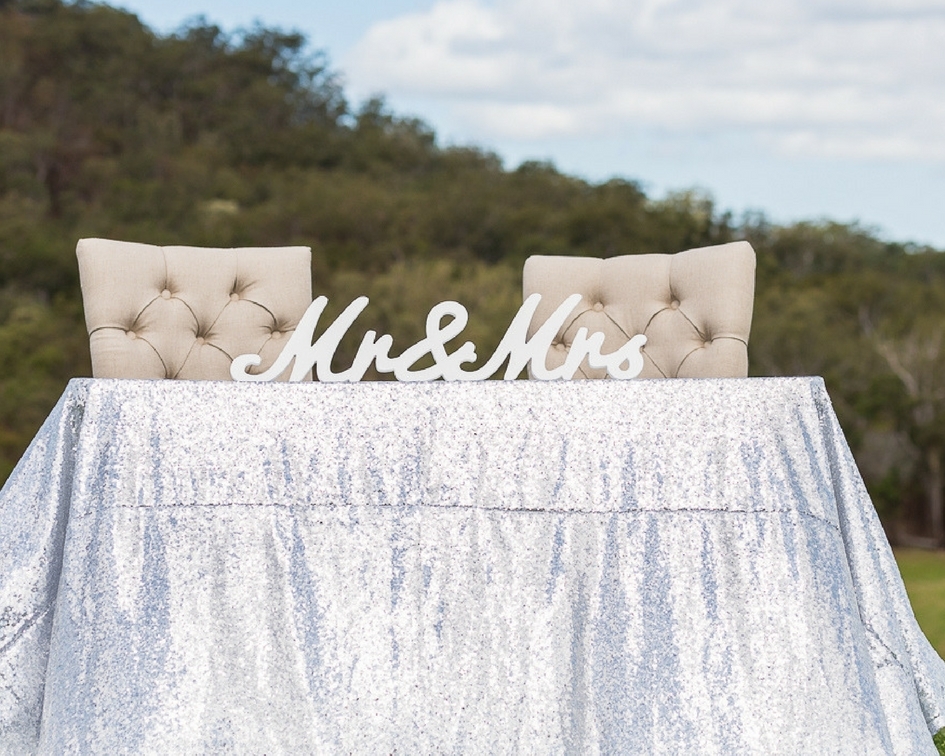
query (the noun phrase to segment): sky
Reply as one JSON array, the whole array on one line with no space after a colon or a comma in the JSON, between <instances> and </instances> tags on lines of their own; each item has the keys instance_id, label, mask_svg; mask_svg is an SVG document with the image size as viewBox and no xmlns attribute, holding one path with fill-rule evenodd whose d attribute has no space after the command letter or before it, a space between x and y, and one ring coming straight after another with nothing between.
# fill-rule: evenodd
<instances>
[{"instance_id":1,"label":"sky","mask_svg":"<svg viewBox=\"0 0 945 756\"><path fill-rule=\"evenodd\" d=\"M325 50L352 106L380 93L396 115L420 117L434 128L442 145L474 145L496 152L511 169L524 160L549 160L564 172L596 182L618 177L637 181L651 197L694 188L712 195L719 210L761 212L776 223L825 219L859 223L886 239L945 247L945 0L482 0L267 0L125 0L113 3L134 12L156 31L169 32L199 14L228 31L258 23L304 33L314 49Z\"/></svg>"}]
</instances>

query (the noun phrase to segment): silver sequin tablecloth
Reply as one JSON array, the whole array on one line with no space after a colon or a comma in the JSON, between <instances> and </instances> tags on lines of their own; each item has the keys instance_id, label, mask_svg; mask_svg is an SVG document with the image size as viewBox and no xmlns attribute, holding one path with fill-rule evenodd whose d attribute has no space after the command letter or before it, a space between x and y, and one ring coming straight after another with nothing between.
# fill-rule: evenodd
<instances>
[{"instance_id":1,"label":"silver sequin tablecloth","mask_svg":"<svg viewBox=\"0 0 945 756\"><path fill-rule=\"evenodd\" d=\"M0 753L491 754L936 754L931 734L945 726L945 667L915 623L895 562L850 455L820 378L737 380L261 385L203 382L74 380L0 494Z\"/></svg>"}]
</instances>

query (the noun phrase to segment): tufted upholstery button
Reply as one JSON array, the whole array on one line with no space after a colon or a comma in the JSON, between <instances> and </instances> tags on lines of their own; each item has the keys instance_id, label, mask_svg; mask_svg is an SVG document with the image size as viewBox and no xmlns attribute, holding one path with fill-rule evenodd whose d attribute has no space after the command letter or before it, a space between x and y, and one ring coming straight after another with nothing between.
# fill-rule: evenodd
<instances>
[{"instance_id":1,"label":"tufted upholstery button","mask_svg":"<svg viewBox=\"0 0 945 756\"><path fill-rule=\"evenodd\" d=\"M129 339L133 340L137 338L137 336L135 332L131 330L127 330L129 331L126 331L126 334Z\"/></svg>"},{"instance_id":2,"label":"tufted upholstery button","mask_svg":"<svg viewBox=\"0 0 945 756\"><path fill-rule=\"evenodd\" d=\"M593 309L598 312L599 312L603 311L604 307L604 305L600 302L598 302L594 304Z\"/></svg>"},{"instance_id":3,"label":"tufted upholstery button","mask_svg":"<svg viewBox=\"0 0 945 756\"><path fill-rule=\"evenodd\" d=\"M679 300L673 299L670 304L670 308L674 310L678 309L680 305L680 304Z\"/></svg>"},{"instance_id":4,"label":"tufted upholstery button","mask_svg":"<svg viewBox=\"0 0 945 756\"><path fill-rule=\"evenodd\" d=\"M202 337L197 337L195 341L196 345L200 346L204 344L205 344L205 339Z\"/></svg>"},{"instance_id":5,"label":"tufted upholstery button","mask_svg":"<svg viewBox=\"0 0 945 756\"><path fill-rule=\"evenodd\" d=\"M230 301L234 302L239 301L240 297L239 293L235 292L234 292L230 294Z\"/></svg>"},{"instance_id":6,"label":"tufted upholstery button","mask_svg":"<svg viewBox=\"0 0 945 756\"><path fill-rule=\"evenodd\" d=\"M170 299L171 297L171 293L168 289L164 289L161 293L161 297L166 300Z\"/></svg>"},{"instance_id":7,"label":"tufted upholstery button","mask_svg":"<svg viewBox=\"0 0 945 756\"><path fill-rule=\"evenodd\" d=\"M271 332L271 338L275 340L278 340L282 338L283 334L281 331L275 330Z\"/></svg>"}]
</instances>

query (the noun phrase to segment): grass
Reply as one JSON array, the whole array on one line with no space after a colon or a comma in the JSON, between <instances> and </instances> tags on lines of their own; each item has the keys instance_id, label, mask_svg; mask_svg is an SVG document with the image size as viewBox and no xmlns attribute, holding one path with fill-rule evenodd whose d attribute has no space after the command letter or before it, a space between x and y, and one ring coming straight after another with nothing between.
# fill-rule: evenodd
<instances>
[{"instance_id":1,"label":"grass","mask_svg":"<svg viewBox=\"0 0 945 756\"><path fill-rule=\"evenodd\" d=\"M901 548L895 550L895 556L915 614L921 628L939 655L945 658L945 551L931 551Z\"/></svg>"}]
</instances>

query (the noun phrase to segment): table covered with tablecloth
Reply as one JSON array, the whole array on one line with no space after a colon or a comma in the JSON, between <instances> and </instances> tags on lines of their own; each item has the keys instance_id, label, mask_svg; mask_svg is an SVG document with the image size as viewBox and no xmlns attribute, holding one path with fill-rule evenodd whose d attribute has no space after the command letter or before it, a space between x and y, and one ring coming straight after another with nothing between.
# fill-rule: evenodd
<instances>
[{"instance_id":1,"label":"table covered with tablecloth","mask_svg":"<svg viewBox=\"0 0 945 756\"><path fill-rule=\"evenodd\" d=\"M945 666L916 625L898 570L820 378L722 380L251 385L219 382L73 380L0 494L0 753L359 753L936 754L931 735L945 726Z\"/></svg>"}]
</instances>

